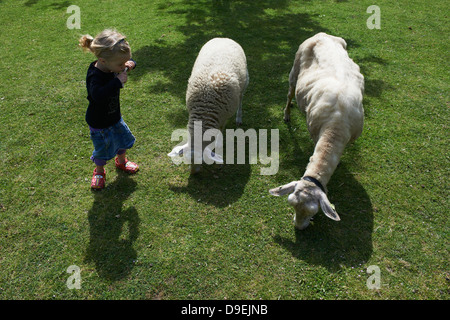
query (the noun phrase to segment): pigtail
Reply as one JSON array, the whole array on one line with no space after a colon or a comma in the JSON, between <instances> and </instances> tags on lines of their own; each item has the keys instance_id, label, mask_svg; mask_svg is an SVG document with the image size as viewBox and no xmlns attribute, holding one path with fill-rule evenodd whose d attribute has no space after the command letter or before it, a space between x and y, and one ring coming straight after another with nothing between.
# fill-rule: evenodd
<instances>
[{"instance_id":1,"label":"pigtail","mask_svg":"<svg viewBox=\"0 0 450 320\"><path fill-rule=\"evenodd\" d=\"M93 37L87 34L88 35L83 35L79 40L79 46L84 49L82 50L88 51L86 50L92 51L91 46L94 39Z\"/></svg>"}]
</instances>

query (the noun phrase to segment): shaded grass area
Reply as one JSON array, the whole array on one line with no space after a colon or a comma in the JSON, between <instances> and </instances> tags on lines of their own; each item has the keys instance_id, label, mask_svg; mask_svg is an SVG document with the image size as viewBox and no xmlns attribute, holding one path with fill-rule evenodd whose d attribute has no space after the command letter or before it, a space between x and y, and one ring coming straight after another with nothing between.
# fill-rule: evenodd
<instances>
[{"instance_id":1,"label":"shaded grass area","mask_svg":"<svg viewBox=\"0 0 450 320\"><path fill-rule=\"evenodd\" d=\"M448 82L448 25L443 4L420 1L380 1L382 30L366 29L368 1L202 1L100 2L79 1L82 30L66 29L68 1L0 1L4 58L0 60L2 80L0 84L0 150L5 158L0 172L3 184L0 189L0 297L7 299L434 299L448 299ZM314 148L300 112L294 110L290 126L283 123L282 114L288 87L288 76L298 44L321 30L345 38L350 56L360 65L366 81L364 104L366 116L363 136L347 149L329 185L329 197L342 218L338 224L319 214L305 232L295 231L292 225L293 211L284 198L269 197L268 189L300 178ZM190 177L186 166L175 166L166 155L177 142L170 141L172 130L186 127L185 90L192 65L203 43L216 36L231 37L242 45L248 58L250 84L244 99L243 129L280 129L280 170L275 176L260 176L261 164L210 166L199 177ZM95 34L110 26L126 34L138 63L121 95L122 113L138 142L128 155L142 167L136 176L126 176L107 165L107 188L98 193L88 190L93 167L89 159L92 148L84 116L87 104L84 78L93 55L83 54L76 46L80 34ZM68 290L66 269L73 264L81 267L82 289ZM377 264L381 271L381 290L368 290L366 267Z\"/></svg>"}]
</instances>

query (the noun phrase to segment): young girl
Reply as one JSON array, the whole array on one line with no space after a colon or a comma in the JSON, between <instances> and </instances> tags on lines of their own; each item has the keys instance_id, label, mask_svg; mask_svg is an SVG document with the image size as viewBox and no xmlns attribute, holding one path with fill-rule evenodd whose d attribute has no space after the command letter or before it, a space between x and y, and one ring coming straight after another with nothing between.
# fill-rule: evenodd
<instances>
[{"instance_id":1,"label":"young girl","mask_svg":"<svg viewBox=\"0 0 450 320\"><path fill-rule=\"evenodd\" d=\"M127 81L127 70L135 69L136 63L131 58L131 49L124 36L114 30L106 29L94 38L89 35L82 36L79 41L82 48L91 51L98 59L91 63L87 72L86 83L89 103L85 118L89 126L91 139L94 145L94 149L91 159L96 165L91 182L91 189L102 189L105 185L105 163L116 156L115 163L116 167L128 173L136 173L139 168L137 164L130 161L126 158L126 151L134 145L135 138L122 118L121 114L119 97L121 89Z\"/></svg>"}]
</instances>

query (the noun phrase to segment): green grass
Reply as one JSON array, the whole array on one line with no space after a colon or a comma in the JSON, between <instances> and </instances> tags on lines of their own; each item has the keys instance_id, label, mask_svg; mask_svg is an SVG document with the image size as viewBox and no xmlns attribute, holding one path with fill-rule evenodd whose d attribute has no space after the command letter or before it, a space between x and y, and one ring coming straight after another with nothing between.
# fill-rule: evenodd
<instances>
[{"instance_id":1,"label":"green grass","mask_svg":"<svg viewBox=\"0 0 450 320\"><path fill-rule=\"evenodd\" d=\"M1 44L0 76L0 150L2 155L0 199L0 299L448 299L450 278L448 213L449 167L449 47L448 2L426 1L375 1L381 9L381 30L368 30L366 10L374 1L298 1L276 0L246 1L76 1L81 10L81 30L66 29L67 7L73 3L51 0L17 1L0 1ZM290 126L283 123L282 114L288 87L288 76L298 44L321 30L347 39L349 55L359 64L366 80L364 133L347 149L328 186L330 199L343 220L335 222L318 213L312 226L300 233L292 225L293 210L284 198L270 197L268 189L300 178L314 148L301 113L295 109ZM280 171L274 176L260 176L261 165L230 165L210 168L198 177L189 177L188 166L175 166L166 155L176 143L169 140L173 130L186 127L185 90L195 57L203 44L214 36L227 36L242 44L248 59L250 84L244 99L244 129L280 129ZM107 167L107 188L93 193L88 185L94 167L89 159L93 148L84 116L87 105L85 83L86 69L94 57L77 49L77 39L84 33L96 34L109 26L127 34L137 65L121 94L122 114L138 141L128 155L141 166L140 173L130 177L116 172L111 162ZM368 290L366 268L377 264L381 273L381 290ZM68 266L81 267L81 289L67 289Z\"/></svg>"}]
</instances>

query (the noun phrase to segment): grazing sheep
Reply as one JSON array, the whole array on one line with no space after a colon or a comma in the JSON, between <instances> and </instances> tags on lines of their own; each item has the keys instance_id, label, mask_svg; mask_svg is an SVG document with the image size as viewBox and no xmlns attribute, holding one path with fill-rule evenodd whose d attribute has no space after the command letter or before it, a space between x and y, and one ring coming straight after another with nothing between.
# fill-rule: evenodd
<instances>
[{"instance_id":1,"label":"grazing sheep","mask_svg":"<svg viewBox=\"0 0 450 320\"><path fill-rule=\"evenodd\" d=\"M270 190L270 194L277 196L289 194L288 201L296 209L295 227L301 230L308 226L312 217L317 213L319 204L324 214L334 220L339 221L339 216L329 201L326 194L326 187L339 162L346 145L359 137L362 132L364 112L362 104L364 85L364 78L360 73L359 66L350 59L346 51L346 43L344 39L323 33L319 33L303 42L296 53L294 64L290 73L290 85L284 118L286 122L290 121L290 111L292 99L295 93L298 106L306 115L307 126L311 136L315 143L314 153L310 159L302 179Z\"/></svg>"},{"instance_id":2,"label":"grazing sheep","mask_svg":"<svg viewBox=\"0 0 450 320\"><path fill-rule=\"evenodd\" d=\"M201 139L206 130L213 129L223 131L228 119L236 113L236 125L242 125L242 99L249 80L245 53L239 44L229 38L214 38L206 43L201 49L193 67L188 83L186 95L186 105L189 112L188 130L190 139L188 143L174 148L168 155L172 157L184 156L190 159L192 173L200 172L201 164L207 158L218 163L223 163L222 157L209 150L204 151L209 143L202 141L200 150L194 149L194 126L201 124ZM221 140L215 142L221 145Z\"/></svg>"}]
</instances>

